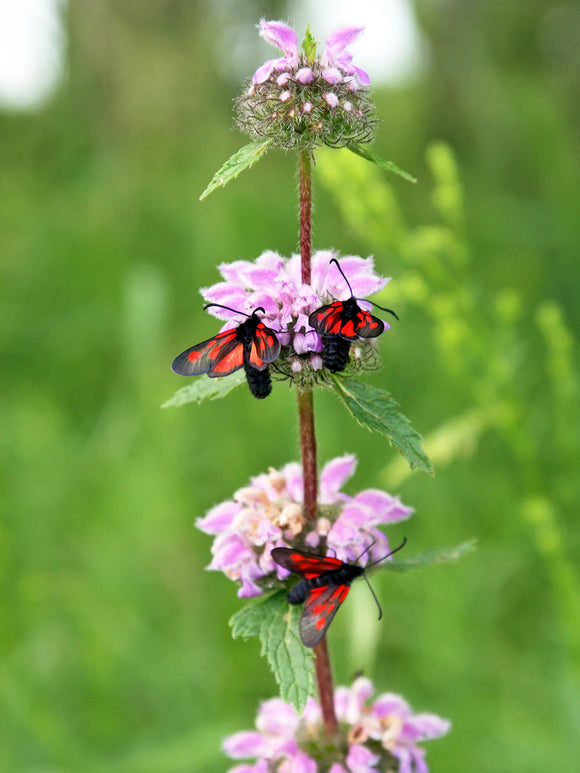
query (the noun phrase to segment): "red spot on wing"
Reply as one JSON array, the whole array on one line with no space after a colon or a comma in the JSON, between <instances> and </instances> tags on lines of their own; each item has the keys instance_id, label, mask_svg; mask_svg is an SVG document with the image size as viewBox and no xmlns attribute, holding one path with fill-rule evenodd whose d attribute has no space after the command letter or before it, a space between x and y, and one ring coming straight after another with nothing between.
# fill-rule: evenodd
<instances>
[{"instance_id":1,"label":"red spot on wing","mask_svg":"<svg viewBox=\"0 0 580 773\"><path fill-rule=\"evenodd\" d=\"M304 576L308 579L320 576L326 572L334 570L341 566L342 562L340 560L330 557L318 557L314 556L310 557L297 553L291 556L294 566L294 571ZM314 590L321 591L323 588Z\"/></svg>"},{"instance_id":2,"label":"red spot on wing","mask_svg":"<svg viewBox=\"0 0 580 773\"><path fill-rule=\"evenodd\" d=\"M349 586L343 585L344 586L339 586L338 593L337 591L338 602L339 604L343 603L346 598L348 594L350 589Z\"/></svg>"},{"instance_id":3,"label":"red spot on wing","mask_svg":"<svg viewBox=\"0 0 580 773\"><path fill-rule=\"evenodd\" d=\"M230 352L220 357L219 352L215 354L210 353L209 356L218 360L212 368L212 373L218 375L225 375L243 366L243 347L241 343Z\"/></svg>"},{"instance_id":4,"label":"red spot on wing","mask_svg":"<svg viewBox=\"0 0 580 773\"><path fill-rule=\"evenodd\" d=\"M253 340L250 355L250 363L259 368L266 363L270 363L278 357L281 346L274 332L260 322L256 329Z\"/></svg>"},{"instance_id":5,"label":"red spot on wing","mask_svg":"<svg viewBox=\"0 0 580 773\"><path fill-rule=\"evenodd\" d=\"M354 321L350 320L341 327L340 332L341 333L346 336L351 337L355 336L356 334L353 322Z\"/></svg>"}]
</instances>

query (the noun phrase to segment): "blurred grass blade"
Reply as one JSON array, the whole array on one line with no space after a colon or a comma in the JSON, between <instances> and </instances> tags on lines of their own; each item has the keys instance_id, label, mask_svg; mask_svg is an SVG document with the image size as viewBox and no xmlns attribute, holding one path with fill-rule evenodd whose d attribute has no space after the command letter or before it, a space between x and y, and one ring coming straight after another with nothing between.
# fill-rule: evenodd
<instances>
[{"instance_id":1,"label":"blurred grass blade","mask_svg":"<svg viewBox=\"0 0 580 773\"><path fill-rule=\"evenodd\" d=\"M243 171L249 168L262 157L271 144L271 139L251 143L241 148L229 158L215 174L210 182L200 197L201 201L216 189L224 186L236 177Z\"/></svg>"},{"instance_id":2,"label":"blurred grass blade","mask_svg":"<svg viewBox=\"0 0 580 773\"><path fill-rule=\"evenodd\" d=\"M397 175L410 182L417 183L417 179L409 173L399 167L391 161L387 161L370 151L356 144L352 144L347 146L350 151L359 156L377 165L383 169Z\"/></svg>"},{"instance_id":3,"label":"blurred grass blade","mask_svg":"<svg viewBox=\"0 0 580 773\"><path fill-rule=\"evenodd\" d=\"M455 562L466 554L475 550L477 546L477 539L472 539L451 548L441 548L430 551L408 558L399 558L384 562L384 567L391 570L400 572L429 565L436 564Z\"/></svg>"},{"instance_id":4,"label":"blurred grass blade","mask_svg":"<svg viewBox=\"0 0 580 773\"><path fill-rule=\"evenodd\" d=\"M423 437L413 429L408 418L400 412L398 404L387 391L354 381L333 377L333 385L338 395L351 414L361 425L367 429L387 436L391 445L395 446L407 461L411 469L417 468L431 475L435 474L433 467L422 446Z\"/></svg>"},{"instance_id":5,"label":"blurred grass blade","mask_svg":"<svg viewBox=\"0 0 580 773\"><path fill-rule=\"evenodd\" d=\"M210 379L211 378L203 378L197 379L187 386L177 391L172 398L167 401L161 406L162 408L173 407L178 407L191 402L195 402L199 404L206 399L213 400L223 397L245 382L245 374L243 370L239 370L227 377Z\"/></svg>"},{"instance_id":6,"label":"blurred grass blade","mask_svg":"<svg viewBox=\"0 0 580 773\"><path fill-rule=\"evenodd\" d=\"M259 636L261 643L261 655L266 655L271 669L280 688L280 695L283 700L292 704L298 714L302 713L308 697L312 692L313 654L311 650L303 646L298 633L298 623L302 610L287 603L285 590L271 595L262 602L247 605L230 619L233 638Z\"/></svg>"}]
</instances>

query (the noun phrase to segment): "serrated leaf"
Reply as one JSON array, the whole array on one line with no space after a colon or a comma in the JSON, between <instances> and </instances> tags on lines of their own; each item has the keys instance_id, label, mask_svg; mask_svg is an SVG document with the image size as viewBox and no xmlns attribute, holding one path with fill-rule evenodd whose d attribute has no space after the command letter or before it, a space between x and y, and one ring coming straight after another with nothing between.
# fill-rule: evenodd
<instances>
[{"instance_id":1,"label":"serrated leaf","mask_svg":"<svg viewBox=\"0 0 580 773\"><path fill-rule=\"evenodd\" d=\"M285 590L270 595L265 601L247 606L231 618L230 623L233 637L242 637L259 636L261 643L261 654L267 657L270 667L280 688L280 694L283 700L292 704L297 713L301 714L312 689L313 677L313 652L302 644L298 630L301 609L287 603Z\"/></svg>"},{"instance_id":2,"label":"serrated leaf","mask_svg":"<svg viewBox=\"0 0 580 773\"><path fill-rule=\"evenodd\" d=\"M261 626L262 622L268 613L266 606L268 599L255 603L248 604L230 618L229 624L232 629L232 634L233 638L241 637L245 639L260 635Z\"/></svg>"},{"instance_id":3,"label":"serrated leaf","mask_svg":"<svg viewBox=\"0 0 580 773\"><path fill-rule=\"evenodd\" d=\"M261 158L269 147L272 141L271 139L267 139L251 143L241 148L228 159L216 173L200 197L201 201L216 189L224 186L236 177L243 171L249 168Z\"/></svg>"},{"instance_id":4,"label":"serrated leaf","mask_svg":"<svg viewBox=\"0 0 580 773\"><path fill-rule=\"evenodd\" d=\"M195 402L199 404L206 399L213 400L223 397L245 382L245 374L243 370L239 370L229 376L211 379L209 378L201 378L197 379L187 386L179 390L167 401L161 406L162 408L173 407L178 407L191 402Z\"/></svg>"},{"instance_id":5,"label":"serrated leaf","mask_svg":"<svg viewBox=\"0 0 580 773\"><path fill-rule=\"evenodd\" d=\"M400 412L398 404L387 391L351 380L345 380L335 376L332 381L336 392L351 414L361 425L367 429L387 436L391 445L395 446L407 461L411 469L417 468L431 475L435 474L432 465L422 447L422 437L412 427L408 418Z\"/></svg>"},{"instance_id":6,"label":"serrated leaf","mask_svg":"<svg viewBox=\"0 0 580 773\"><path fill-rule=\"evenodd\" d=\"M388 171L395 174L412 183L417 183L417 179L409 173L402 169L392 162L383 159L371 151L357 144L353 144L347 146L350 151Z\"/></svg>"},{"instance_id":7,"label":"serrated leaf","mask_svg":"<svg viewBox=\"0 0 580 773\"><path fill-rule=\"evenodd\" d=\"M433 564L438 564L451 562L455 562L467 553L474 551L477 545L477 539L472 539L451 548L441 548L430 551L408 558L401 558L393 559L384 563L384 568L400 572Z\"/></svg>"}]
</instances>

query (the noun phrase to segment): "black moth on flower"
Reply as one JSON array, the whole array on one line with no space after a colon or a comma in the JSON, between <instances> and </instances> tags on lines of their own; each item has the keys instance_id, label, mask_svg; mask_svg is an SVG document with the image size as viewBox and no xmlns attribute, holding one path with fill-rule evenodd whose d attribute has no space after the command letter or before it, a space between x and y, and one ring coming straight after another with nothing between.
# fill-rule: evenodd
<instances>
[{"instance_id":1,"label":"black moth on flower","mask_svg":"<svg viewBox=\"0 0 580 773\"><path fill-rule=\"evenodd\" d=\"M365 568L356 563L346 563L335 557L318 555L290 548L276 548L271 551L271 555L275 562L289 571L300 575L302 579L287 594L287 602L294 605L305 604L299 625L300 637L305 646L314 647L323 639L337 611L348 595L352 581L363 575L379 610L379 621L382 616L382 611L379 603L365 574L366 570L388 558L401 549L407 543L405 538L399 546ZM371 549L371 544L359 558Z\"/></svg>"},{"instance_id":2,"label":"black moth on flower","mask_svg":"<svg viewBox=\"0 0 580 773\"><path fill-rule=\"evenodd\" d=\"M278 357L281 347L275 332L261 321L258 312L266 313L263 307L257 307L247 319L236 327L225 331L186 350L176 357L171 365L172 371L180 375L191 376L206 374L211 378L227 376L243 367L250 391L257 399L263 399L270 394L272 387L268 365ZM216 303L205 305L204 310L210 307L220 307L236 313L245 314Z\"/></svg>"},{"instance_id":3,"label":"black moth on flower","mask_svg":"<svg viewBox=\"0 0 580 773\"><path fill-rule=\"evenodd\" d=\"M343 371L348 363L351 343L356 340L378 337L384 330L384 322L359 306L348 280L337 260L333 258L330 262L334 262L345 280L352 296L344 301L335 301L330 304L320 307L309 315L309 324L322 338L324 346L322 356L324 366L333 373ZM379 308L391 314L398 320L397 314L391 310L369 301Z\"/></svg>"}]
</instances>

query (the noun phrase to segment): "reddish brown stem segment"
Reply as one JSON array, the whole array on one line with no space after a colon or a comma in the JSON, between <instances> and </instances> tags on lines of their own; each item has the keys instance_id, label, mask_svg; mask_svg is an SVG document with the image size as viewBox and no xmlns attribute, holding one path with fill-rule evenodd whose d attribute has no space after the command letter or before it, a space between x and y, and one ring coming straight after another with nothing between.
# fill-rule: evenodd
<instances>
[{"instance_id":1,"label":"reddish brown stem segment","mask_svg":"<svg viewBox=\"0 0 580 773\"><path fill-rule=\"evenodd\" d=\"M314 647L315 663L315 668L319 697L319 701L325 730L327 738L331 738L338 734L338 723L334 706L334 695L332 675L326 637L319 644Z\"/></svg>"},{"instance_id":2,"label":"reddish brown stem segment","mask_svg":"<svg viewBox=\"0 0 580 773\"><path fill-rule=\"evenodd\" d=\"M301 452L303 472L303 486L304 490L303 499L304 514L307 520L312 521L317 518L317 468L315 431L313 405L313 394L312 389L298 391L298 402L300 433Z\"/></svg>"},{"instance_id":3,"label":"reddish brown stem segment","mask_svg":"<svg viewBox=\"0 0 580 773\"><path fill-rule=\"evenodd\" d=\"M311 281L311 222L312 200L312 160L308 151L305 150L300 152L300 238L301 268L302 282L309 285Z\"/></svg>"},{"instance_id":4,"label":"reddish brown stem segment","mask_svg":"<svg viewBox=\"0 0 580 773\"><path fill-rule=\"evenodd\" d=\"M298 390L299 425L304 487L303 500L304 513L307 520L312 521L317 518L317 491L318 485L315 431L312 388ZM302 283L311 284L311 222L312 200L312 159L308 151L301 151L300 156L300 242ZM326 639L325 638L314 648L316 677L324 728L328 738L334 737L338 731L338 724L334 708L334 694L332 674Z\"/></svg>"}]
</instances>

